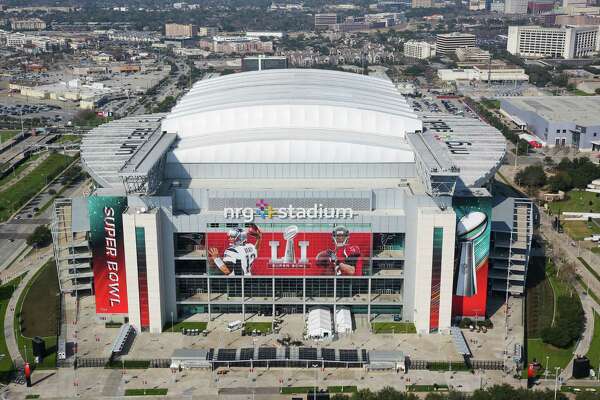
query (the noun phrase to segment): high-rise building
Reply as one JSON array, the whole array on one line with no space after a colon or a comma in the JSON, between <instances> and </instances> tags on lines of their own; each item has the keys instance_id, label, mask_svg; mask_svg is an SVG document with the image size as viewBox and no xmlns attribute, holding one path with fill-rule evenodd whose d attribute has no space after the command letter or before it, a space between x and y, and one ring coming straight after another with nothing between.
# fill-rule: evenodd
<instances>
[{"instance_id":1,"label":"high-rise building","mask_svg":"<svg viewBox=\"0 0 600 400\"><path fill-rule=\"evenodd\" d=\"M436 35L436 53L439 55L454 55L457 49L463 47L472 47L476 46L476 36L472 34L456 32L452 32L454 33L440 34Z\"/></svg>"},{"instance_id":2,"label":"high-rise building","mask_svg":"<svg viewBox=\"0 0 600 400\"><path fill-rule=\"evenodd\" d=\"M197 26L192 24L188 24L166 23L165 26L165 36L168 38L189 38L197 36Z\"/></svg>"},{"instance_id":3,"label":"high-rise building","mask_svg":"<svg viewBox=\"0 0 600 400\"><path fill-rule=\"evenodd\" d=\"M557 57L568 59L588 57L597 52L600 44L598 36L600 31L599 26L571 26L556 28L548 28L537 26L510 26L508 32L507 51L513 54L525 57Z\"/></svg>"},{"instance_id":4,"label":"high-rise building","mask_svg":"<svg viewBox=\"0 0 600 400\"><path fill-rule=\"evenodd\" d=\"M528 2L528 0L505 0L505 7L504 12L507 14L527 14Z\"/></svg>"},{"instance_id":5,"label":"high-rise building","mask_svg":"<svg viewBox=\"0 0 600 400\"><path fill-rule=\"evenodd\" d=\"M323 14L315 14L314 20L315 30L327 30L337 23L337 14L333 13L327 13Z\"/></svg>"},{"instance_id":6,"label":"high-rise building","mask_svg":"<svg viewBox=\"0 0 600 400\"><path fill-rule=\"evenodd\" d=\"M408 57L418 59L427 59L433 57L436 53L436 49L435 44L430 43L423 41L406 41L404 45L403 53L405 57Z\"/></svg>"}]
</instances>

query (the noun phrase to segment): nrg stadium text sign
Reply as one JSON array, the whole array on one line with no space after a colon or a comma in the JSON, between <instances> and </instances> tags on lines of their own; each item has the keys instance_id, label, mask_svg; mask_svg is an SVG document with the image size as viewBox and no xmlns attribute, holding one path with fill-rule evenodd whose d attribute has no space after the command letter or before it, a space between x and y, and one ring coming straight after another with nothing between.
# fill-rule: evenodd
<instances>
[{"instance_id":1,"label":"nrg stadium text sign","mask_svg":"<svg viewBox=\"0 0 600 400\"><path fill-rule=\"evenodd\" d=\"M277 218L282 219L292 219L296 220L301 219L351 219L356 215L353 209L348 207L324 207L323 204L315 204L311 207L295 207L291 204L287 207L274 207L262 199L256 202L256 208L250 207L230 207L224 208L223 213L225 219L242 219L246 222L253 222L256 217L267 219Z\"/></svg>"}]
</instances>

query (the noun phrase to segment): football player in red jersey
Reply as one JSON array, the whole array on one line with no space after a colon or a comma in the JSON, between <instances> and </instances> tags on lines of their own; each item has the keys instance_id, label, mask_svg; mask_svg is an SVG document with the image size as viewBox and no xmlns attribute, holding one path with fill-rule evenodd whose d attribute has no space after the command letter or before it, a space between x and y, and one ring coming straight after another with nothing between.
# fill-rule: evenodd
<instances>
[{"instance_id":1,"label":"football player in red jersey","mask_svg":"<svg viewBox=\"0 0 600 400\"><path fill-rule=\"evenodd\" d=\"M353 275L362 276L362 265L363 261L360 255L360 248L355 245L348 245L349 238L350 234L347 228L343 226L336 226L332 233L332 238L335 246L335 250L324 250L317 255L317 265L325 267L330 266L334 267L335 275Z\"/></svg>"}]
</instances>

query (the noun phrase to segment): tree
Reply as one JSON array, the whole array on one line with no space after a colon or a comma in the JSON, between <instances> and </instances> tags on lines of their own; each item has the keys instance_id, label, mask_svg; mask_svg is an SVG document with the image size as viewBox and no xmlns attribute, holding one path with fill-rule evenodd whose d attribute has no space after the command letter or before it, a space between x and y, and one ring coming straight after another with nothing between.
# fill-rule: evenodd
<instances>
[{"instance_id":1,"label":"tree","mask_svg":"<svg viewBox=\"0 0 600 400\"><path fill-rule=\"evenodd\" d=\"M563 191L567 191L571 190L573 186L571 176L567 172L561 171L556 174L548 179L549 189L553 192Z\"/></svg>"},{"instance_id":2,"label":"tree","mask_svg":"<svg viewBox=\"0 0 600 400\"><path fill-rule=\"evenodd\" d=\"M530 189L535 188L539 188L545 185L547 180L546 174L541 164L534 164L536 165L531 165L518 172L515 177L518 184L526 187Z\"/></svg>"},{"instance_id":3,"label":"tree","mask_svg":"<svg viewBox=\"0 0 600 400\"><path fill-rule=\"evenodd\" d=\"M32 246L35 248L44 247L50 244L52 240L52 236L50 231L48 227L42 225L37 227L32 234L29 235L26 241L28 245Z\"/></svg>"}]
</instances>

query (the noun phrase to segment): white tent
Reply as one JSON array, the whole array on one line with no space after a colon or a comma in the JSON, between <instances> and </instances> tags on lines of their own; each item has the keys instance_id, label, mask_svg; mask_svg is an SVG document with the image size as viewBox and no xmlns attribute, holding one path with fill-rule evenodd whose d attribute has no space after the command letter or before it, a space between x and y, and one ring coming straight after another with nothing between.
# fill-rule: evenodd
<instances>
[{"instance_id":1,"label":"white tent","mask_svg":"<svg viewBox=\"0 0 600 400\"><path fill-rule=\"evenodd\" d=\"M332 322L331 313L328 309L324 308L317 307L310 310L308 315L307 322L307 331L308 337L318 339L327 338L332 336Z\"/></svg>"},{"instance_id":2,"label":"white tent","mask_svg":"<svg viewBox=\"0 0 600 400\"><path fill-rule=\"evenodd\" d=\"M348 334L352 332L352 324L351 313L349 309L345 307L337 307L335 315L335 328L338 335Z\"/></svg>"}]
</instances>

